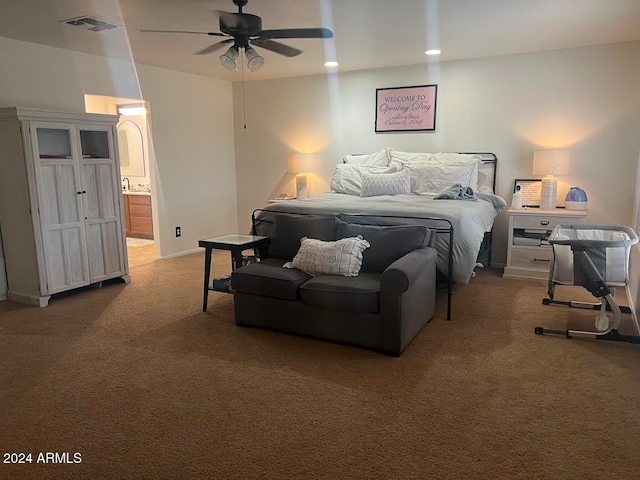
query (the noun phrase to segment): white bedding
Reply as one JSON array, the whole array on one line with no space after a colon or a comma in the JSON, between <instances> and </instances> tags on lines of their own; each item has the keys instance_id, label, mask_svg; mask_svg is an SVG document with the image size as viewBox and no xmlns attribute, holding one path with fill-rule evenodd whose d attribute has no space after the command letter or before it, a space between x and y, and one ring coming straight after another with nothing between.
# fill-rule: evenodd
<instances>
[{"instance_id":1,"label":"white bedding","mask_svg":"<svg viewBox=\"0 0 640 480\"><path fill-rule=\"evenodd\" d=\"M475 267L479 250L485 233L491 230L495 217L507 206L502 198L494 195L478 194L478 201L449 200L436 200L430 195L389 195L365 197L335 193L325 193L319 197L308 199L269 204L264 210L279 212L372 215L368 217L350 217L348 221L383 225L388 224L422 224L441 227L449 225L442 222L436 222L425 219L429 217L450 220L454 230L453 255L453 281L464 285L468 283ZM438 270L446 274L448 270L448 234L438 234L436 248L438 252ZM394 218L371 218L375 215L390 215L400 217L417 217L420 219ZM261 211L257 217L266 219L274 215ZM268 228L264 223L258 226L258 233L265 234L259 228Z\"/></svg>"}]
</instances>

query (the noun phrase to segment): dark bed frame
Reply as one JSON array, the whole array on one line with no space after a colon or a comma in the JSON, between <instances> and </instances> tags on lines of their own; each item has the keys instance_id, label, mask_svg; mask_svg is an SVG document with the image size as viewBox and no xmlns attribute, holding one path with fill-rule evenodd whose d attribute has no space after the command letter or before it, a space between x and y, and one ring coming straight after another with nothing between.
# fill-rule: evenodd
<instances>
[{"instance_id":1,"label":"dark bed frame","mask_svg":"<svg viewBox=\"0 0 640 480\"><path fill-rule=\"evenodd\" d=\"M453 268L453 257L451 245L453 244L454 234L454 228L450 221L441 218L433 217L422 217L366 214L346 213L342 213L335 215L331 215L341 219L362 217L367 218L385 218L389 219L398 218L405 220L426 220L430 221L443 222L443 227L428 227L438 234L444 234L449 236L449 245L447 262L448 264L448 272L452 272ZM479 250L478 257L478 262L486 266L491 266L492 237L493 227L489 232L485 232L484 238ZM491 153L463 152L455 152L459 153L479 155L484 165L489 165L491 170L493 191L495 192L497 173L497 158L495 154ZM291 212L264 209L255 209L252 213L252 233L255 234L257 224L262 222L269 223L273 221L266 219L258 219L256 215L260 212L267 212L275 214L280 213L295 215L330 215L326 214ZM451 320L452 300L453 287L454 283L452 274L445 275L438 272L439 277L444 279L439 284L446 284L447 294L447 320Z\"/></svg>"}]
</instances>

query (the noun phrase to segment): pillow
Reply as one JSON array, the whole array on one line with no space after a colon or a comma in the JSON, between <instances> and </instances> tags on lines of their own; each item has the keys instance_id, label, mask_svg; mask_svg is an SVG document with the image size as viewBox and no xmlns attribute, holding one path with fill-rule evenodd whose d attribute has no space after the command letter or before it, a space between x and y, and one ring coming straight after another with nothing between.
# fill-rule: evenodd
<instances>
[{"instance_id":1,"label":"pillow","mask_svg":"<svg viewBox=\"0 0 640 480\"><path fill-rule=\"evenodd\" d=\"M337 219L333 216L319 215L296 215L279 213L275 215L273 234L271 238L269 249L269 257L271 257L289 260L293 259L300 247L300 242L303 237L312 237L323 240L335 240L335 232Z\"/></svg>"},{"instance_id":2,"label":"pillow","mask_svg":"<svg viewBox=\"0 0 640 480\"><path fill-rule=\"evenodd\" d=\"M369 167L360 165L340 164L335 167L330 187L331 192L353 195L360 195L362 186L363 179L365 174L373 174L392 173L396 171L396 166L376 167Z\"/></svg>"},{"instance_id":3,"label":"pillow","mask_svg":"<svg viewBox=\"0 0 640 480\"><path fill-rule=\"evenodd\" d=\"M493 178L492 176L495 165L488 164L478 161L478 174L477 189L476 193L485 194L494 194L493 183Z\"/></svg>"},{"instance_id":4,"label":"pillow","mask_svg":"<svg viewBox=\"0 0 640 480\"><path fill-rule=\"evenodd\" d=\"M474 192L477 188L477 160L475 161L448 163L437 162L419 163L407 163L403 164L404 168L410 171L411 179L411 192L418 194L436 195L442 191L456 184L460 184L464 188L470 187Z\"/></svg>"},{"instance_id":5,"label":"pillow","mask_svg":"<svg viewBox=\"0 0 640 480\"><path fill-rule=\"evenodd\" d=\"M384 195L411 194L410 178L410 174L409 170L403 170L395 173L371 174L364 174L360 197L367 197Z\"/></svg>"},{"instance_id":6,"label":"pillow","mask_svg":"<svg viewBox=\"0 0 640 480\"><path fill-rule=\"evenodd\" d=\"M463 160L477 160L481 158L479 155L475 154L455 153L451 152L440 152L432 154L435 161L452 162Z\"/></svg>"},{"instance_id":7,"label":"pillow","mask_svg":"<svg viewBox=\"0 0 640 480\"><path fill-rule=\"evenodd\" d=\"M403 163L429 162L434 160L434 154L430 153L421 153L407 152L397 151L390 149L389 150L390 163L396 165L398 170Z\"/></svg>"},{"instance_id":8,"label":"pillow","mask_svg":"<svg viewBox=\"0 0 640 480\"><path fill-rule=\"evenodd\" d=\"M370 243L370 248L363 253L362 271L370 272L382 272L395 261L412 251L429 245L431 233L428 227L420 225L380 226L355 224L339 221L336 233L336 238L360 236Z\"/></svg>"},{"instance_id":9,"label":"pillow","mask_svg":"<svg viewBox=\"0 0 640 480\"><path fill-rule=\"evenodd\" d=\"M285 264L288 269L292 267L312 275L323 274L349 276L357 276L361 270L363 251L371 245L360 236L345 238L336 241L326 242L316 239L302 238L301 245L291 264Z\"/></svg>"},{"instance_id":10,"label":"pillow","mask_svg":"<svg viewBox=\"0 0 640 480\"><path fill-rule=\"evenodd\" d=\"M389 149L385 149L371 154L361 154L355 155L347 154L343 156L343 163L346 164L374 167L385 167L389 165L390 158L389 155Z\"/></svg>"}]
</instances>

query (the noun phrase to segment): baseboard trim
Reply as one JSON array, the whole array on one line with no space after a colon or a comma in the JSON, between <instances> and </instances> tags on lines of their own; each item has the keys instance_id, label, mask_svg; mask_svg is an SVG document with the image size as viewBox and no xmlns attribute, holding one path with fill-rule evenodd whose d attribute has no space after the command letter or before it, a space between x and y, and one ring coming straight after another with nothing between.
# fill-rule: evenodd
<instances>
[{"instance_id":1,"label":"baseboard trim","mask_svg":"<svg viewBox=\"0 0 640 480\"><path fill-rule=\"evenodd\" d=\"M165 256L160 257L160 259L168 259L175 258L195 253L199 252L204 251L201 247L196 249L190 250L173 254Z\"/></svg>"},{"instance_id":2,"label":"baseboard trim","mask_svg":"<svg viewBox=\"0 0 640 480\"><path fill-rule=\"evenodd\" d=\"M7 299L18 303L25 304L40 307L44 307L48 306L49 301L51 297L50 295L45 296L31 295L18 293L9 291Z\"/></svg>"}]
</instances>

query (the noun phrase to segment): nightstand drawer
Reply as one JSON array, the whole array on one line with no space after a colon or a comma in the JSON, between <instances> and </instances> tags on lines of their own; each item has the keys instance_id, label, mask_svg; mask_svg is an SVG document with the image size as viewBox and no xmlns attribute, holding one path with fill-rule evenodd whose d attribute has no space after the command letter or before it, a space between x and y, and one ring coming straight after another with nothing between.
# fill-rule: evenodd
<instances>
[{"instance_id":1,"label":"nightstand drawer","mask_svg":"<svg viewBox=\"0 0 640 480\"><path fill-rule=\"evenodd\" d=\"M513 228L526 228L539 229L544 228L550 230L557 225L562 224L576 224L581 223L583 216L555 215L527 215L525 216L513 215Z\"/></svg>"},{"instance_id":2,"label":"nightstand drawer","mask_svg":"<svg viewBox=\"0 0 640 480\"><path fill-rule=\"evenodd\" d=\"M552 255L552 249L549 247L544 247L520 248L513 246L511 254L511 266L545 270L549 270L550 263Z\"/></svg>"},{"instance_id":3,"label":"nightstand drawer","mask_svg":"<svg viewBox=\"0 0 640 480\"><path fill-rule=\"evenodd\" d=\"M529 216L514 216L513 221L513 228L523 228L540 229L542 228L550 230L556 225L568 222L566 217L560 218L555 218L548 216L541 215Z\"/></svg>"}]
</instances>

